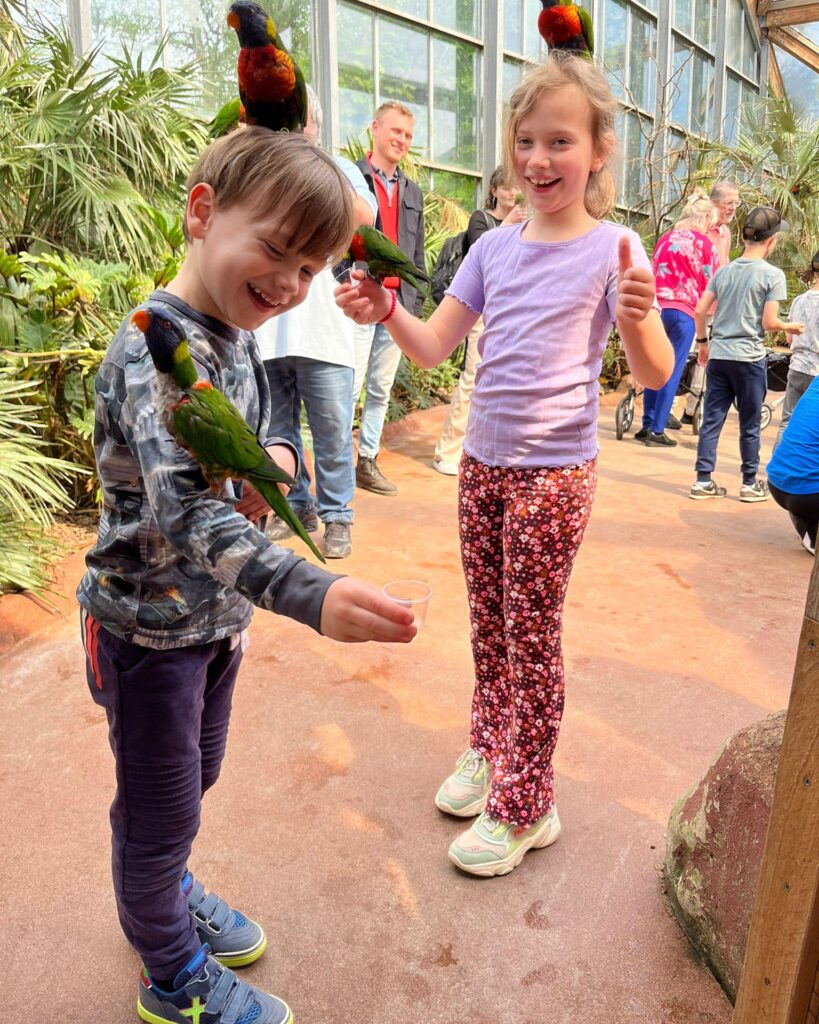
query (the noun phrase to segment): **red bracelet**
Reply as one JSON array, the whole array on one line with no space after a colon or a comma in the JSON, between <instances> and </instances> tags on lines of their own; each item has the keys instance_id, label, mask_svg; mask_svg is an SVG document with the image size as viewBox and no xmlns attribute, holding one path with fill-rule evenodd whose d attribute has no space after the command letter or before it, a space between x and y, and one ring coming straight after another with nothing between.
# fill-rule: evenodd
<instances>
[{"instance_id":1,"label":"red bracelet","mask_svg":"<svg viewBox=\"0 0 819 1024\"><path fill-rule=\"evenodd\" d=\"M391 304L390 309L386 316L376 323L382 324L390 320L394 315L397 303L397 291L391 289Z\"/></svg>"}]
</instances>

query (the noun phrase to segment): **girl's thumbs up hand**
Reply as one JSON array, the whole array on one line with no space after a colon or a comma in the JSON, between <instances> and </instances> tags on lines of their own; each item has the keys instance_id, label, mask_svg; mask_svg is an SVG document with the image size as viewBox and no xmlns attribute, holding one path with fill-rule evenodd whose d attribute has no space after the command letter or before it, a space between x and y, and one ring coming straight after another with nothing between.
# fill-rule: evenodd
<instances>
[{"instance_id":1,"label":"girl's thumbs up hand","mask_svg":"<svg viewBox=\"0 0 819 1024\"><path fill-rule=\"evenodd\" d=\"M618 253L619 263L616 312L615 316L618 321L640 322L644 319L653 305L655 297L655 283L654 276L648 268L633 266L630 239L626 236L622 236L619 241Z\"/></svg>"}]
</instances>

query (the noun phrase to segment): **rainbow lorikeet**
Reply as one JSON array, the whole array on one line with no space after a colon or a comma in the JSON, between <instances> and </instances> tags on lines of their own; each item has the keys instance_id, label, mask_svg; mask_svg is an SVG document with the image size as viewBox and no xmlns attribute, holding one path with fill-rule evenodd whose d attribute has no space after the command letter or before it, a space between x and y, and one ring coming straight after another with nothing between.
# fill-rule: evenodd
<instances>
[{"instance_id":1,"label":"rainbow lorikeet","mask_svg":"<svg viewBox=\"0 0 819 1024\"><path fill-rule=\"evenodd\" d=\"M575 52L579 55L592 60L594 49L593 24L589 13L583 8L569 0L541 0L542 9L538 17L538 31L551 50L565 50Z\"/></svg>"},{"instance_id":2,"label":"rainbow lorikeet","mask_svg":"<svg viewBox=\"0 0 819 1024\"><path fill-rule=\"evenodd\" d=\"M262 496L277 516L287 523L321 561L325 561L277 485L283 483L292 487L296 481L275 463L234 405L207 381L199 379L188 346L184 331L179 321L165 310L148 307L136 310L130 320L145 336L147 347L158 373L165 376L157 395L168 402L162 412L176 441L196 459L203 474L213 488L218 488L227 477L247 480Z\"/></svg>"},{"instance_id":3,"label":"rainbow lorikeet","mask_svg":"<svg viewBox=\"0 0 819 1024\"><path fill-rule=\"evenodd\" d=\"M238 64L239 91L247 125L259 125L274 130L301 132L307 123L308 107L305 79L300 69L292 59L279 35L275 24L262 7L250 0L236 0L229 9L226 23L237 32L240 45Z\"/></svg>"},{"instance_id":4,"label":"rainbow lorikeet","mask_svg":"<svg viewBox=\"0 0 819 1024\"><path fill-rule=\"evenodd\" d=\"M388 277L397 277L409 284L420 292L424 292L429 284L429 279L389 238L376 228L362 224L356 230L350 243L350 257L356 262L366 262L370 276L382 282Z\"/></svg>"},{"instance_id":5,"label":"rainbow lorikeet","mask_svg":"<svg viewBox=\"0 0 819 1024\"><path fill-rule=\"evenodd\" d=\"M212 140L228 133L245 120L244 111L241 100L237 97L228 101L222 106L208 125L208 135Z\"/></svg>"}]
</instances>

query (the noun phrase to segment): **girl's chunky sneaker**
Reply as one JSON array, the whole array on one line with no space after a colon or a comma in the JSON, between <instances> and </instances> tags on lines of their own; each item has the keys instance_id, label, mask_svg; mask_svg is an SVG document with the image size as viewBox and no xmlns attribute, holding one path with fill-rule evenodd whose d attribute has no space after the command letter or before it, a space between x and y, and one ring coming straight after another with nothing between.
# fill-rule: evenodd
<instances>
[{"instance_id":1,"label":"girl's chunky sneaker","mask_svg":"<svg viewBox=\"0 0 819 1024\"><path fill-rule=\"evenodd\" d=\"M529 849L545 848L555 842L559 835L561 827L555 805L550 812L528 828L496 820L484 812L469 829L458 837L449 847L449 859L464 872L486 877L507 874L515 868Z\"/></svg>"},{"instance_id":2,"label":"girl's chunky sneaker","mask_svg":"<svg viewBox=\"0 0 819 1024\"><path fill-rule=\"evenodd\" d=\"M140 1019L151 1024L270 1024L293 1024L293 1015L285 1002L249 986L210 955L209 947L206 943L176 977L173 991L169 992L157 988L145 970L140 977L137 1010Z\"/></svg>"},{"instance_id":3,"label":"girl's chunky sneaker","mask_svg":"<svg viewBox=\"0 0 819 1024\"><path fill-rule=\"evenodd\" d=\"M206 893L203 885L187 872L181 882L182 891L187 896L188 908L194 919L200 941L209 945L214 956L224 965L232 968L246 966L258 960L266 949L267 939L261 926L233 909L222 899L213 893Z\"/></svg>"},{"instance_id":4,"label":"girl's chunky sneaker","mask_svg":"<svg viewBox=\"0 0 819 1024\"><path fill-rule=\"evenodd\" d=\"M481 813L485 807L491 784L491 766L488 760L476 751L470 748L456 761L455 772L444 781L435 797L435 803L438 808L448 814L458 817L469 817Z\"/></svg>"}]
</instances>

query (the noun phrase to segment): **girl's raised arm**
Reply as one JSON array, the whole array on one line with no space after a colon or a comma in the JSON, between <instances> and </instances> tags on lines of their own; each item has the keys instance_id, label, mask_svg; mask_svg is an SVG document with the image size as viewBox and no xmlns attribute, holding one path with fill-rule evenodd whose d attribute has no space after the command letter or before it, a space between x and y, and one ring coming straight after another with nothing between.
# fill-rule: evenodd
<instances>
[{"instance_id":1,"label":"girl's raised arm","mask_svg":"<svg viewBox=\"0 0 819 1024\"><path fill-rule=\"evenodd\" d=\"M353 270L350 282L340 285L335 292L336 302L346 315L359 324L372 324L384 321L394 341L410 359L422 368L432 368L444 360L464 338L478 319L478 315L454 298L446 296L428 321L424 322L406 311L397 301L391 314L393 300L389 291L359 270Z\"/></svg>"}]
</instances>

